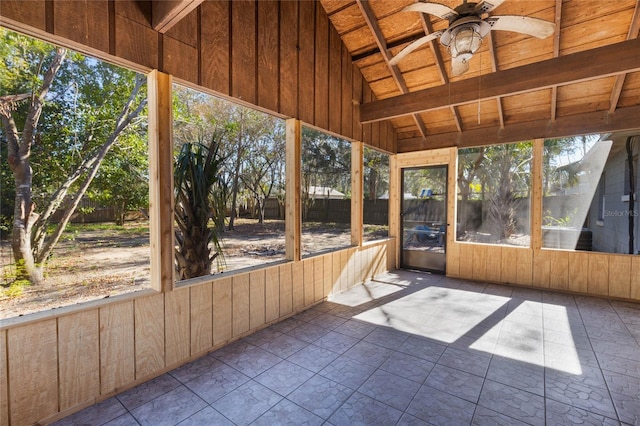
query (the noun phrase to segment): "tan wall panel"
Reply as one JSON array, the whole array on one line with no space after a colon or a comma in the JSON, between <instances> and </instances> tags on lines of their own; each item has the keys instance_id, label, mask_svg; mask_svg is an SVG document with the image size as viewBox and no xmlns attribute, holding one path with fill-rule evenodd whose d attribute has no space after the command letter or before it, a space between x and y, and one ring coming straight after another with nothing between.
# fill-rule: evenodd
<instances>
[{"instance_id":1,"label":"tan wall panel","mask_svg":"<svg viewBox=\"0 0 640 426\"><path fill-rule=\"evenodd\" d=\"M163 39L163 67L162 71L170 74L175 77L189 81L198 81L198 53L197 48L165 35Z\"/></svg>"},{"instance_id":2,"label":"tan wall panel","mask_svg":"<svg viewBox=\"0 0 640 426\"><path fill-rule=\"evenodd\" d=\"M588 277L589 271L588 266L589 258L589 254L585 252L579 252L569 252L569 287L571 291L587 294L588 285Z\"/></svg>"},{"instance_id":3,"label":"tan wall panel","mask_svg":"<svg viewBox=\"0 0 640 426\"><path fill-rule=\"evenodd\" d=\"M489 255L493 256L494 251L500 247L487 246L481 245L473 245L473 271L472 269L473 278L477 280L486 280L486 260Z\"/></svg>"},{"instance_id":4,"label":"tan wall panel","mask_svg":"<svg viewBox=\"0 0 640 426\"><path fill-rule=\"evenodd\" d=\"M609 278L608 274L609 270L609 262L608 264L609 256L606 254L601 254L589 253L588 264L588 290L589 294L598 295L608 295L608 286Z\"/></svg>"},{"instance_id":5,"label":"tan wall panel","mask_svg":"<svg viewBox=\"0 0 640 426\"><path fill-rule=\"evenodd\" d=\"M341 112L342 103L342 40L333 26L329 23L328 27L329 37L329 67L328 72L329 82L328 93L329 97L327 102L329 110L329 128L330 132L341 133L342 111Z\"/></svg>"},{"instance_id":6,"label":"tan wall panel","mask_svg":"<svg viewBox=\"0 0 640 426\"><path fill-rule=\"evenodd\" d=\"M315 24L316 2L303 1L298 3L299 11L299 33L296 41L299 45L298 58L299 64L298 85L298 113L299 119L307 123L314 123L315 108Z\"/></svg>"},{"instance_id":7,"label":"tan wall panel","mask_svg":"<svg viewBox=\"0 0 640 426\"><path fill-rule=\"evenodd\" d=\"M109 305L100 308L99 318L100 322L100 359L101 393L105 394L114 391L135 379L134 327L133 301Z\"/></svg>"},{"instance_id":8,"label":"tan wall panel","mask_svg":"<svg viewBox=\"0 0 640 426\"><path fill-rule=\"evenodd\" d=\"M44 32L46 28L45 5L45 0L35 0L30 2L28 7L24 7L24 0L2 0L0 9L3 17L7 17L35 28Z\"/></svg>"},{"instance_id":9,"label":"tan wall panel","mask_svg":"<svg viewBox=\"0 0 640 426\"><path fill-rule=\"evenodd\" d=\"M158 34L151 28L117 14L115 20L116 35L115 44L115 54L119 57L152 69L158 69Z\"/></svg>"},{"instance_id":10,"label":"tan wall panel","mask_svg":"<svg viewBox=\"0 0 640 426\"><path fill-rule=\"evenodd\" d=\"M231 45L232 49L231 56L231 96L241 99L244 101L255 104L257 96L256 71L257 64L256 39L256 18L255 14L256 4L255 0L246 0L238 2L231 2L232 21L231 26Z\"/></svg>"},{"instance_id":11,"label":"tan wall panel","mask_svg":"<svg viewBox=\"0 0 640 426\"><path fill-rule=\"evenodd\" d=\"M258 24L257 33L258 49L257 54L258 104L272 111L278 111L279 77L278 57L279 37L279 2L270 0L262 0L257 2L258 12Z\"/></svg>"},{"instance_id":12,"label":"tan wall panel","mask_svg":"<svg viewBox=\"0 0 640 426\"><path fill-rule=\"evenodd\" d=\"M8 392L7 386L8 384L6 350L6 331L2 330L0 333L0 366L3 366L0 369L0 425L4 426L9 424Z\"/></svg>"},{"instance_id":13,"label":"tan wall panel","mask_svg":"<svg viewBox=\"0 0 640 426\"><path fill-rule=\"evenodd\" d=\"M58 343L60 394L60 409L65 410L84 403L93 401L96 395L100 394L99 355L99 309L94 309L58 318Z\"/></svg>"},{"instance_id":14,"label":"tan wall panel","mask_svg":"<svg viewBox=\"0 0 640 426\"><path fill-rule=\"evenodd\" d=\"M301 261L299 262L293 262L291 266L292 274L292 284L293 306L293 311L297 311L301 309L305 305L304 300L304 273L303 262Z\"/></svg>"},{"instance_id":15,"label":"tan wall panel","mask_svg":"<svg viewBox=\"0 0 640 426\"><path fill-rule=\"evenodd\" d=\"M54 13L54 33L58 35L83 44L92 48L105 52L109 52L109 7L107 1L98 1L80 2L57 1L53 3ZM87 17L85 19L79 20L73 18L78 15ZM3 1L2 8L5 6Z\"/></svg>"},{"instance_id":16,"label":"tan wall panel","mask_svg":"<svg viewBox=\"0 0 640 426\"><path fill-rule=\"evenodd\" d=\"M304 306L307 306L313 304L314 300L315 289L314 284L314 265L315 257L311 258L307 258L302 261L303 267L303 278L304 286L303 284L304 300Z\"/></svg>"},{"instance_id":17,"label":"tan wall panel","mask_svg":"<svg viewBox=\"0 0 640 426\"><path fill-rule=\"evenodd\" d=\"M544 250L546 251L535 251L534 254L533 279L533 284L538 287L546 288L550 287L551 264L550 260L554 253ZM568 278L568 263L567 264L567 280Z\"/></svg>"},{"instance_id":18,"label":"tan wall panel","mask_svg":"<svg viewBox=\"0 0 640 426\"><path fill-rule=\"evenodd\" d=\"M222 94L230 94L230 77L229 66L230 54L229 23L228 19L230 2L222 1L204 1L201 6L201 22L215 22L215 25L202 25L200 29L201 33L201 50L209 53L201 56L201 84Z\"/></svg>"},{"instance_id":19,"label":"tan wall panel","mask_svg":"<svg viewBox=\"0 0 640 426\"><path fill-rule=\"evenodd\" d=\"M280 2L280 20L289 24L280 26L280 63L279 74L280 85L279 98L280 112L289 117L293 117L297 116L298 110L298 26L298 2Z\"/></svg>"},{"instance_id":20,"label":"tan wall panel","mask_svg":"<svg viewBox=\"0 0 640 426\"><path fill-rule=\"evenodd\" d=\"M197 285L190 288L190 298L191 344L191 355L204 352L210 349L213 345L213 287L212 283L206 283L201 285Z\"/></svg>"},{"instance_id":21,"label":"tan wall panel","mask_svg":"<svg viewBox=\"0 0 640 426\"><path fill-rule=\"evenodd\" d=\"M569 255L567 252L557 251L550 254L550 275L549 284L550 288L561 290L569 290Z\"/></svg>"},{"instance_id":22,"label":"tan wall panel","mask_svg":"<svg viewBox=\"0 0 640 426\"><path fill-rule=\"evenodd\" d=\"M640 256L633 256L631 262L631 273L630 275L631 279L630 286L630 298L636 300L640 300Z\"/></svg>"},{"instance_id":23,"label":"tan wall panel","mask_svg":"<svg viewBox=\"0 0 640 426\"><path fill-rule=\"evenodd\" d=\"M521 248L517 250L517 284L531 286L533 277L533 250Z\"/></svg>"},{"instance_id":24,"label":"tan wall panel","mask_svg":"<svg viewBox=\"0 0 640 426\"><path fill-rule=\"evenodd\" d=\"M280 284L280 316L284 316L289 314L293 312L293 292L292 269L292 263L289 263L279 266Z\"/></svg>"},{"instance_id":25,"label":"tan wall panel","mask_svg":"<svg viewBox=\"0 0 640 426\"><path fill-rule=\"evenodd\" d=\"M233 337L236 337L246 332L250 329L250 279L249 274L240 275L234 276L232 282L232 299L233 307L232 311L233 329Z\"/></svg>"},{"instance_id":26,"label":"tan wall panel","mask_svg":"<svg viewBox=\"0 0 640 426\"><path fill-rule=\"evenodd\" d=\"M460 244L456 243L451 243L446 248L446 275L450 277L460 277L460 265L461 261L460 256Z\"/></svg>"},{"instance_id":27,"label":"tan wall panel","mask_svg":"<svg viewBox=\"0 0 640 426\"><path fill-rule=\"evenodd\" d=\"M627 299L631 297L631 283L632 261L632 256L609 255L609 273L608 277L609 287L609 296L618 297Z\"/></svg>"},{"instance_id":28,"label":"tan wall panel","mask_svg":"<svg viewBox=\"0 0 640 426\"><path fill-rule=\"evenodd\" d=\"M314 302L321 301L324 297L324 258L327 256L319 256L314 258L313 268L314 286Z\"/></svg>"},{"instance_id":29,"label":"tan wall panel","mask_svg":"<svg viewBox=\"0 0 640 426\"><path fill-rule=\"evenodd\" d=\"M351 60L351 56L347 48L341 42L342 54L342 68L341 109L341 129L339 133L348 138L353 138L353 99L352 95L353 89L353 69L354 67Z\"/></svg>"},{"instance_id":30,"label":"tan wall panel","mask_svg":"<svg viewBox=\"0 0 640 426\"><path fill-rule=\"evenodd\" d=\"M487 251L486 264L486 280L494 282L498 282L501 280L502 256L502 247L496 246L497 247L492 247Z\"/></svg>"},{"instance_id":31,"label":"tan wall panel","mask_svg":"<svg viewBox=\"0 0 640 426\"><path fill-rule=\"evenodd\" d=\"M332 264L332 275L331 294L335 294L340 292L341 290L342 269L341 256L339 252L331 252Z\"/></svg>"},{"instance_id":32,"label":"tan wall panel","mask_svg":"<svg viewBox=\"0 0 640 426\"><path fill-rule=\"evenodd\" d=\"M190 288L181 288L165 294L165 347L166 365L170 366L178 364L190 356Z\"/></svg>"},{"instance_id":33,"label":"tan wall panel","mask_svg":"<svg viewBox=\"0 0 640 426\"><path fill-rule=\"evenodd\" d=\"M459 244L460 260L460 277L462 278L471 279L473 276L473 250L474 246L469 244Z\"/></svg>"},{"instance_id":34,"label":"tan wall panel","mask_svg":"<svg viewBox=\"0 0 640 426\"><path fill-rule=\"evenodd\" d=\"M54 414L58 411L58 363L56 319L51 319L8 330L7 335L8 361L8 386L10 393L10 419L11 425L29 425Z\"/></svg>"},{"instance_id":35,"label":"tan wall panel","mask_svg":"<svg viewBox=\"0 0 640 426\"><path fill-rule=\"evenodd\" d=\"M267 268L265 274L265 321L269 323L277 319L280 314L280 305L279 301L280 295L280 271L278 266Z\"/></svg>"},{"instance_id":36,"label":"tan wall panel","mask_svg":"<svg viewBox=\"0 0 640 426\"><path fill-rule=\"evenodd\" d=\"M350 250L341 250L340 253L340 263L341 267L340 286L340 291L346 291L349 287L353 280L351 278L351 261Z\"/></svg>"},{"instance_id":37,"label":"tan wall panel","mask_svg":"<svg viewBox=\"0 0 640 426\"><path fill-rule=\"evenodd\" d=\"M510 247L502 247L501 260L502 264L501 273L501 278L502 282L510 284L515 284L518 282L517 271L517 249Z\"/></svg>"},{"instance_id":38,"label":"tan wall panel","mask_svg":"<svg viewBox=\"0 0 640 426\"><path fill-rule=\"evenodd\" d=\"M233 322L232 309L232 278L224 278L226 279L216 280L213 284L213 344L217 345L232 338L233 334L232 327Z\"/></svg>"},{"instance_id":39,"label":"tan wall panel","mask_svg":"<svg viewBox=\"0 0 640 426\"><path fill-rule=\"evenodd\" d=\"M250 310L249 314L250 318L250 329L254 329L261 326L265 323L265 272L263 269L249 273L250 285L250 291L249 302Z\"/></svg>"},{"instance_id":40,"label":"tan wall panel","mask_svg":"<svg viewBox=\"0 0 640 426\"><path fill-rule=\"evenodd\" d=\"M152 296L136 299L134 303L135 329L135 347L136 369L136 379L138 379L152 375L165 367L164 317L164 294L158 294Z\"/></svg>"},{"instance_id":41,"label":"tan wall panel","mask_svg":"<svg viewBox=\"0 0 640 426\"><path fill-rule=\"evenodd\" d=\"M328 115L329 113L329 27L330 25L325 12L320 2L313 2L315 5L315 29L315 65L314 80L315 84L314 109L314 123L318 126L324 129L328 129L329 119Z\"/></svg>"},{"instance_id":42,"label":"tan wall panel","mask_svg":"<svg viewBox=\"0 0 640 426\"><path fill-rule=\"evenodd\" d=\"M331 292L333 280L333 256L330 254L326 254L328 255L323 256L323 264L324 262L323 269L323 296L327 297Z\"/></svg>"}]
</instances>

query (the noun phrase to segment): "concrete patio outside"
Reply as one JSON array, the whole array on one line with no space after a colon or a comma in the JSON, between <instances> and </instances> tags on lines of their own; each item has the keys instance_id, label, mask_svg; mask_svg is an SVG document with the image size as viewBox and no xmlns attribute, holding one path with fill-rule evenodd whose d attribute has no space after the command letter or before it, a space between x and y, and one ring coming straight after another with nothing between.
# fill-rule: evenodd
<instances>
[{"instance_id":1,"label":"concrete patio outside","mask_svg":"<svg viewBox=\"0 0 640 426\"><path fill-rule=\"evenodd\" d=\"M55 423L59 425L300 425L519 424L640 424L640 304L468 281L409 271L395 271L338 295L303 312L242 339L197 360Z\"/></svg>"}]
</instances>

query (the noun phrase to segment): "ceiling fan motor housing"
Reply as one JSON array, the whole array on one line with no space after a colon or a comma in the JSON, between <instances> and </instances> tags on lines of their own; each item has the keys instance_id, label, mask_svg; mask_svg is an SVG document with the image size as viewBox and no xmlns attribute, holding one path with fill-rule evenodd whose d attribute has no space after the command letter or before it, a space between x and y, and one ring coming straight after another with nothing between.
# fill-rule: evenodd
<instances>
[{"instance_id":1,"label":"ceiling fan motor housing","mask_svg":"<svg viewBox=\"0 0 640 426\"><path fill-rule=\"evenodd\" d=\"M441 44L448 48L451 57L468 61L473 55L480 47L482 43L482 39L488 34L492 26L476 16L465 16L456 20L450 24L449 28L443 33L440 39Z\"/></svg>"}]
</instances>

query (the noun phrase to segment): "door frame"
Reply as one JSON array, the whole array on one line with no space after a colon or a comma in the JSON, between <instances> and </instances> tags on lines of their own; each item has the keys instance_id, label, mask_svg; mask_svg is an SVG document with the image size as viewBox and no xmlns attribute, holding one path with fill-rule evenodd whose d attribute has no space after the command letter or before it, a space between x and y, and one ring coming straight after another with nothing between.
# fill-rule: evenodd
<instances>
[{"instance_id":1,"label":"door frame","mask_svg":"<svg viewBox=\"0 0 640 426\"><path fill-rule=\"evenodd\" d=\"M457 203L457 148L453 147L406 153L396 154L390 157L389 236L395 238L395 265L396 269L400 268L401 244L401 221L402 181L402 169L429 166L448 165L447 198L447 207L446 258L446 269L451 264L450 257L455 241L455 223Z\"/></svg>"}]
</instances>

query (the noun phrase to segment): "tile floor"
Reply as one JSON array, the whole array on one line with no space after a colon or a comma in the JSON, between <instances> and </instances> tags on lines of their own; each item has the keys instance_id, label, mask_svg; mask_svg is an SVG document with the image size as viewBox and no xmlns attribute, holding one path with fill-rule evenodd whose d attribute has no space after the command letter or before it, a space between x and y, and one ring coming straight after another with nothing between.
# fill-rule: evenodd
<instances>
[{"instance_id":1,"label":"tile floor","mask_svg":"<svg viewBox=\"0 0 640 426\"><path fill-rule=\"evenodd\" d=\"M321 425L441 425L489 424L493 425L640 424L640 305L529 289L484 284L407 271L395 271L341 295L130 390L59 421L56 425Z\"/></svg>"}]
</instances>

